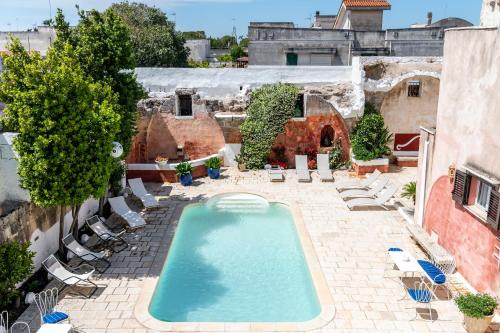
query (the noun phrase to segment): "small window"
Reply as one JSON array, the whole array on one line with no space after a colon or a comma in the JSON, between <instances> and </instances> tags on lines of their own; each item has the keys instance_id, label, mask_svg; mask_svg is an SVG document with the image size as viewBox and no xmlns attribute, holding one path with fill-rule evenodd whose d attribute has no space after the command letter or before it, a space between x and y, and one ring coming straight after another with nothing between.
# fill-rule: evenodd
<instances>
[{"instance_id":1,"label":"small window","mask_svg":"<svg viewBox=\"0 0 500 333\"><path fill-rule=\"evenodd\" d=\"M179 95L178 98L179 105L178 108L178 115L183 117L187 117L192 116L192 96L190 95Z\"/></svg>"},{"instance_id":2,"label":"small window","mask_svg":"<svg viewBox=\"0 0 500 333\"><path fill-rule=\"evenodd\" d=\"M410 81L408 85L408 97L420 97L421 95L421 82L419 81Z\"/></svg>"},{"instance_id":3,"label":"small window","mask_svg":"<svg viewBox=\"0 0 500 333\"><path fill-rule=\"evenodd\" d=\"M304 107L304 94L299 94L296 101L294 114L294 118L302 118L305 116Z\"/></svg>"},{"instance_id":4,"label":"small window","mask_svg":"<svg viewBox=\"0 0 500 333\"><path fill-rule=\"evenodd\" d=\"M486 212L488 211L492 187L489 185L479 180L478 185L478 190L476 200L476 205L480 208Z\"/></svg>"}]
</instances>

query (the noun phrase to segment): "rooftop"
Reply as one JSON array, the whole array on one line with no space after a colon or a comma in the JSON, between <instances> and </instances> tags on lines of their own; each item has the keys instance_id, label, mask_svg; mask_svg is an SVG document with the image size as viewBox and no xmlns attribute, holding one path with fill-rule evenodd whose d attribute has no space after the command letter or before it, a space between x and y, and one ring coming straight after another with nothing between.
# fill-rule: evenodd
<instances>
[{"instance_id":1,"label":"rooftop","mask_svg":"<svg viewBox=\"0 0 500 333\"><path fill-rule=\"evenodd\" d=\"M391 7L390 3L386 0L344 0L343 3L347 8L352 7L356 8L363 7L363 8L368 7L390 9Z\"/></svg>"}]
</instances>

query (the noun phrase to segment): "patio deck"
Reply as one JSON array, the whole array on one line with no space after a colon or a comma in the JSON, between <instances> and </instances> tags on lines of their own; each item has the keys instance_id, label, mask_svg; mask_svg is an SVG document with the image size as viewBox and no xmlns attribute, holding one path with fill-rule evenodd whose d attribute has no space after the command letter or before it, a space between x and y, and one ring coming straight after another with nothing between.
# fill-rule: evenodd
<instances>
[{"instance_id":1,"label":"patio deck","mask_svg":"<svg viewBox=\"0 0 500 333\"><path fill-rule=\"evenodd\" d=\"M134 310L146 277L159 276L181 212L186 205L226 191L254 192L296 203L300 210L309 233L335 305L335 318L321 329L312 332L458 332L465 332L462 326L462 317L452 301L434 301L432 306L437 312L438 320L431 322L410 320L415 314L414 303L407 301L398 301L404 294L401 285L391 279L383 278L387 247L404 247L420 258L425 257L407 233L403 219L396 210L385 211L380 209L356 211L349 211L331 183L321 183L316 173L311 183L298 183L294 170L287 170L287 180L283 183L270 183L265 171L241 173L232 168L223 171L221 180L212 180L205 178L195 180L194 186L186 188L176 184L147 184L149 189L158 196L162 208L145 212L144 216L148 224L143 230L126 235L131 244L128 249L111 257L112 264L106 273L95 276L94 282L107 287L101 288L92 299L84 299L64 293L59 306L70 314L71 321L80 331L88 333L156 333L157 331L146 328L135 318ZM174 327L175 331L236 332L231 325L212 324L200 326L185 322ZM400 186L416 178L416 168L399 168L388 175L392 181ZM31 306L18 320L27 321L36 330L39 325L39 317L35 307ZM334 176L339 180L348 178L346 172L336 172ZM261 331L258 326L248 324L248 331ZM132 207L139 209L139 202L128 199Z\"/></svg>"}]
</instances>

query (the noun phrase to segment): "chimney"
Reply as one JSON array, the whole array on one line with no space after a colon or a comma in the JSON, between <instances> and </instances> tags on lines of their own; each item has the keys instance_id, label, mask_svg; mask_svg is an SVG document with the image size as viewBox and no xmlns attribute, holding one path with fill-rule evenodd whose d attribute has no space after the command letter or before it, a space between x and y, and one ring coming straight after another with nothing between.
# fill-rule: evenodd
<instances>
[{"instance_id":1,"label":"chimney","mask_svg":"<svg viewBox=\"0 0 500 333\"><path fill-rule=\"evenodd\" d=\"M428 26L432 25L433 15L433 13L432 12L428 12L427 15L427 26Z\"/></svg>"}]
</instances>

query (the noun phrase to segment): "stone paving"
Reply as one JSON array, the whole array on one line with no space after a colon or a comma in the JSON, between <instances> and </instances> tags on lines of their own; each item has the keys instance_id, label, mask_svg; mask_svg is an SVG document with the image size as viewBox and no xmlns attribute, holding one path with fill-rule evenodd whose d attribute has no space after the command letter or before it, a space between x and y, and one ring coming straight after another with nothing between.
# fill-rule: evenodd
<instances>
[{"instance_id":1,"label":"stone paving","mask_svg":"<svg viewBox=\"0 0 500 333\"><path fill-rule=\"evenodd\" d=\"M388 211L377 209L357 211L349 211L331 183L322 183L314 173L312 183L298 183L294 170L287 171L287 178L285 183L270 183L265 172L240 172L232 168L223 171L222 179L216 180L205 178L195 180L194 185L186 188L176 184L147 184L149 189L160 199L161 208L142 213L149 224L142 230L126 235L131 245L128 249L111 257L111 267L103 274L95 275L94 279L101 287L91 299L85 299L66 292L61 296L60 308L70 314L71 322L79 331L89 333L157 333L144 327L134 317L134 308L146 276L159 276L182 210L188 204L208 198L220 192L235 191L247 191L282 198L299 206L332 295L336 310L334 320L317 332L331 333L338 332L465 332L461 324L462 317L451 300L443 300L432 302L434 321L411 320L415 315L415 304L409 301L398 301L404 294L395 271L389 271L390 278L384 278L384 270L392 267L386 263L386 249L395 246L410 250L416 257L424 257L423 253L410 238L401 217L395 208ZM400 186L416 178L416 168L397 168L388 175L394 183ZM39 317L35 307L31 306L18 320L29 322L35 333L39 324ZM336 180L348 179L349 175L345 172L335 172ZM214 331L234 332L231 328L214 325ZM140 210L140 204L135 200L128 198L131 207Z\"/></svg>"}]
</instances>

